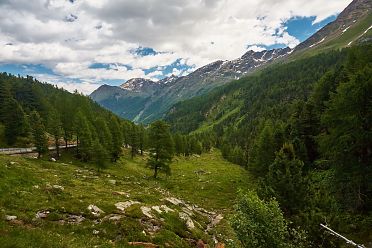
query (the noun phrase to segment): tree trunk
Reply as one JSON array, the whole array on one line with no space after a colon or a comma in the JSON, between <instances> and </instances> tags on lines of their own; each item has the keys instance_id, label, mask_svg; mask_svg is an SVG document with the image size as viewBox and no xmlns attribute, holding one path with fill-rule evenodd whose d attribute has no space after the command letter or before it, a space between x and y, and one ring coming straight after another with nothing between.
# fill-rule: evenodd
<instances>
[{"instance_id":1,"label":"tree trunk","mask_svg":"<svg viewBox=\"0 0 372 248\"><path fill-rule=\"evenodd\" d=\"M158 172L158 167L156 164L154 172L154 177L156 180Z\"/></svg>"},{"instance_id":2,"label":"tree trunk","mask_svg":"<svg viewBox=\"0 0 372 248\"><path fill-rule=\"evenodd\" d=\"M57 158L61 157L60 156L59 144L59 140L58 137L55 137L55 144L56 148Z\"/></svg>"}]
</instances>

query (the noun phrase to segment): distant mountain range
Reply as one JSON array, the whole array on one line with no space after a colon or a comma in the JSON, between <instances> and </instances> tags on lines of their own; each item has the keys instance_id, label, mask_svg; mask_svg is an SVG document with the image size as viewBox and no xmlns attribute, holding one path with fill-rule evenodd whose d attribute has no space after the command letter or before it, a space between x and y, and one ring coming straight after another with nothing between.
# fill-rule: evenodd
<instances>
[{"instance_id":1,"label":"distant mountain range","mask_svg":"<svg viewBox=\"0 0 372 248\"><path fill-rule=\"evenodd\" d=\"M371 39L372 17L371 13L372 5L372 1L368 0L354 0L338 17L335 21L330 23L293 49L288 48L282 48L257 52L249 51L239 58L231 61L217 61L202 67L198 69L186 76L180 77L172 76L156 82L147 79L137 78L129 80L121 85L120 87L104 85L93 92L90 97L104 107L112 111L122 117L137 122L148 123L152 121L163 117L171 108L175 104L180 101L204 94L219 86L223 85L231 81L245 76L256 70L266 66L275 62L283 62L289 60L297 59L327 50L345 47L361 42L367 41Z\"/></svg>"}]
</instances>

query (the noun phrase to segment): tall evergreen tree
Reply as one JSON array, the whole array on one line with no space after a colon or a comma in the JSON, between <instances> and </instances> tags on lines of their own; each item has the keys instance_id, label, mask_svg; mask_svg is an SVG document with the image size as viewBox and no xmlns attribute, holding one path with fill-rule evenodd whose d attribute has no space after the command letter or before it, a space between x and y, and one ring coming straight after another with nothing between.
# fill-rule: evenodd
<instances>
[{"instance_id":1,"label":"tall evergreen tree","mask_svg":"<svg viewBox=\"0 0 372 248\"><path fill-rule=\"evenodd\" d=\"M109 127L111 132L112 138L112 146L110 150L112 159L115 162L119 157L122 151L123 145L123 135L122 130L120 126L119 122L116 117L112 116L109 123Z\"/></svg>"},{"instance_id":2,"label":"tall evergreen tree","mask_svg":"<svg viewBox=\"0 0 372 248\"><path fill-rule=\"evenodd\" d=\"M159 171L164 171L168 176L171 171L170 166L169 166L173 157L174 153L174 146L170 132L168 124L163 121L157 121L152 123L149 129L149 140L150 156L147 163L149 167L154 170L154 178L157 178Z\"/></svg>"},{"instance_id":3,"label":"tall evergreen tree","mask_svg":"<svg viewBox=\"0 0 372 248\"><path fill-rule=\"evenodd\" d=\"M45 154L48 150L48 145L45 127L40 116L38 112L34 111L32 111L30 117L30 121L32 128L32 132L34 144L36 148L36 150L38 154L38 159L43 154Z\"/></svg>"},{"instance_id":4,"label":"tall evergreen tree","mask_svg":"<svg viewBox=\"0 0 372 248\"><path fill-rule=\"evenodd\" d=\"M372 175L372 126L371 122L372 118L372 68L368 64L349 80L340 84L337 89L336 93L332 94L325 111L321 118L322 125L326 126L327 132L320 135L319 142L323 155L330 160L331 164L335 167L338 173L337 178L339 192L341 201L352 210L367 211L372 210L372 185L371 181Z\"/></svg>"},{"instance_id":5,"label":"tall evergreen tree","mask_svg":"<svg viewBox=\"0 0 372 248\"><path fill-rule=\"evenodd\" d=\"M56 110L53 109L49 111L47 129L54 139L54 143L56 148L56 154L58 158L60 156L59 141L60 138L62 133L62 124L60 119L60 115L58 114Z\"/></svg>"}]
</instances>

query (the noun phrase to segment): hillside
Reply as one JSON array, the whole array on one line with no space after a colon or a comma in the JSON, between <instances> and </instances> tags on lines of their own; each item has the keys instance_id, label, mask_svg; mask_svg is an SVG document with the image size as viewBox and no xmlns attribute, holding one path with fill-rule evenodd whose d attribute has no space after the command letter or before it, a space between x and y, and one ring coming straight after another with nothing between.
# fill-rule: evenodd
<instances>
[{"instance_id":1,"label":"hillside","mask_svg":"<svg viewBox=\"0 0 372 248\"><path fill-rule=\"evenodd\" d=\"M175 132L191 133L201 137L212 137L213 145L219 147L227 160L245 167L255 175L263 183L258 191L262 199L276 198L288 219L306 230L314 243L322 247L341 247L331 242L324 245L324 235L315 227L327 218L330 225L335 226L343 232L367 243L372 241L371 217L372 187L370 179L372 175L371 160L371 135L372 73L371 69L372 45L364 45L326 53L280 65L276 65L217 89L206 95L178 103L174 106L166 117ZM358 221L359 216L367 222ZM244 230L240 230L244 238ZM351 225L357 227L352 230Z\"/></svg>"},{"instance_id":2,"label":"hillside","mask_svg":"<svg viewBox=\"0 0 372 248\"><path fill-rule=\"evenodd\" d=\"M240 58L230 61L217 61L202 67L186 76L180 77L171 76L162 80L155 82L145 79L132 79L125 83L119 87L103 85L90 95L91 98L106 108L123 117L138 122L149 123L154 120L162 118L172 105L182 100L205 94L214 88L227 83L232 80L240 78L248 74L255 69L268 64L279 58L285 57L292 50L288 48L257 52L249 51Z\"/></svg>"},{"instance_id":3,"label":"hillside","mask_svg":"<svg viewBox=\"0 0 372 248\"><path fill-rule=\"evenodd\" d=\"M223 160L217 151L188 159L179 158L171 165L173 172L172 177L153 180L151 171L147 169L143 158L130 159L127 151L117 164L112 164L109 168L98 172L94 165L84 164L72 159L69 154L63 154L59 162L50 162L28 158L0 156L0 242L2 247L44 247L130 247L127 242L141 242L150 243L164 247L195 247L199 240L214 246L214 238L232 247L238 244L227 221L238 187L253 187L252 182L247 182L248 173L238 166L233 165ZM91 205L96 205L101 211L87 209ZM18 218L8 221L4 216L15 216ZM142 247L159 247L145 245Z\"/></svg>"},{"instance_id":4,"label":"hillside","mask_svg":"<svg viewBox=\"0 0 372 248\"><path fill-rule=\"evenodd\" d=\"M298 45L294 50L294 54L298 53L300 54L304 53L309 55L333 49L343 48L357 43L363 40L362 37L366 38L369 37L368 31L372 28L372 3L368 0L354 0L350 5L345 8L345 10L340 13L336 20L330 23L321 29L305 41Z\"/></svg>"}]
</instances>

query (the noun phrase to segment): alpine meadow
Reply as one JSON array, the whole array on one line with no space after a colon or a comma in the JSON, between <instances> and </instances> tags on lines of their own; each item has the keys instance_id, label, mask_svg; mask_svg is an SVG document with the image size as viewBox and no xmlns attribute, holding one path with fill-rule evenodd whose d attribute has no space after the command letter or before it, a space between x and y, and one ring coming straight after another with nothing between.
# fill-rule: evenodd
<instances>
[{"instance_id":1,"label":"alpine meadow","mask_svg":"<svg viewBox=\"0 0 372 248\"><path fill-rule=\"evenodd\" d=\"M156 0L136 1L40 0L32 1L19 0L0 2L0 118L0 247L96 247L193 248L323 248L372 247L372 2L368 0L291 1L211 0L170 1Z\"/></svg>"}]
</instances>

